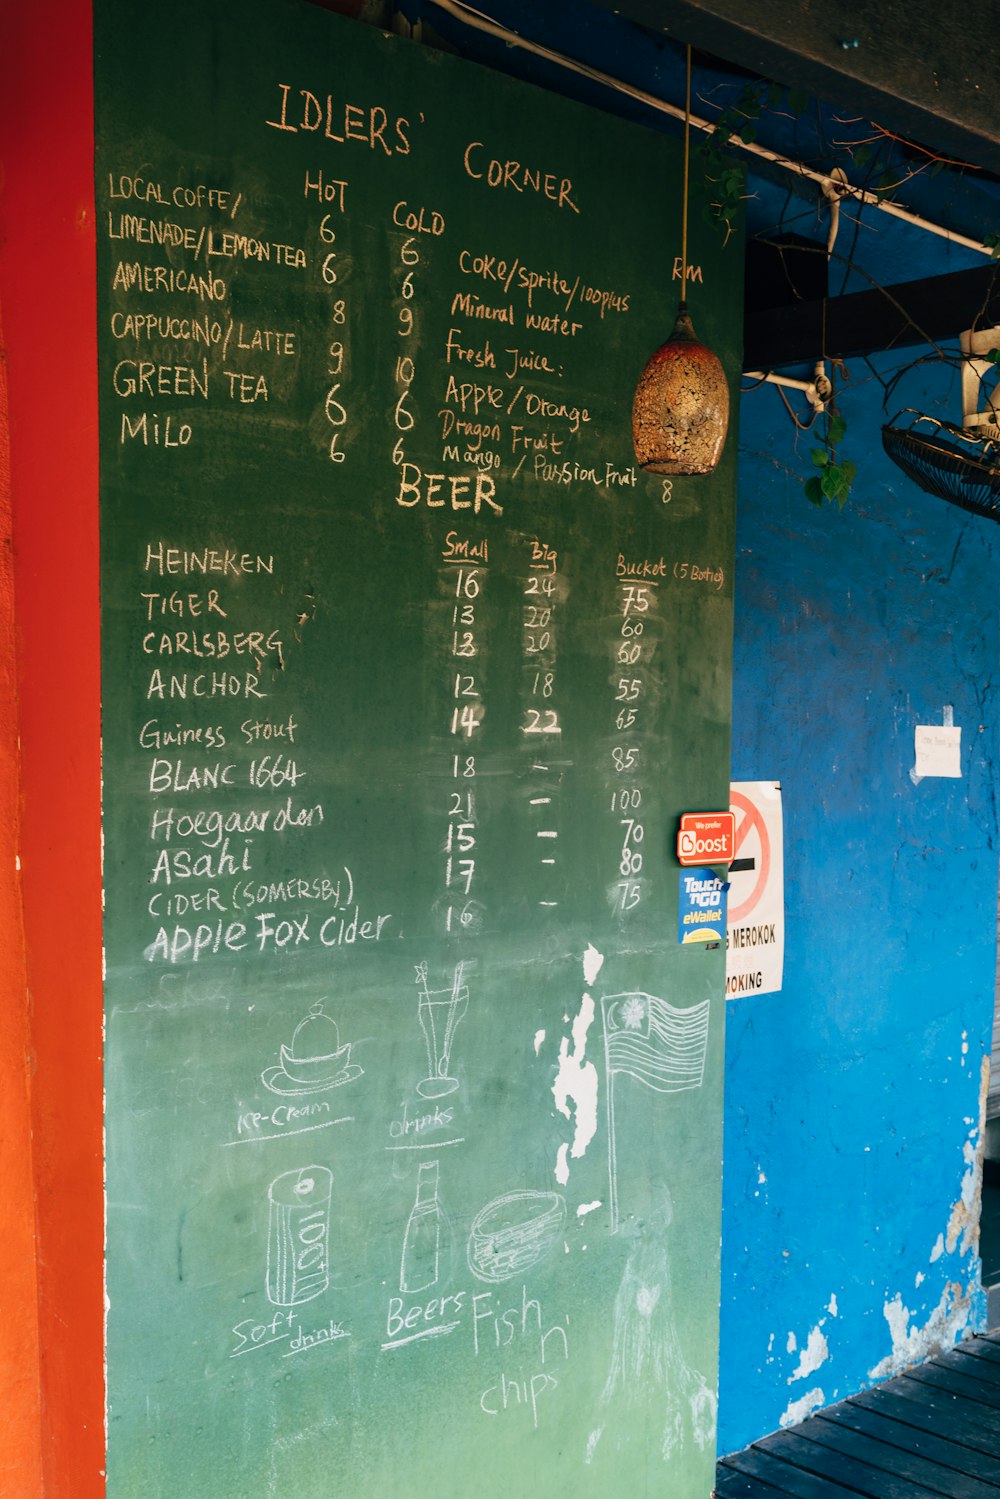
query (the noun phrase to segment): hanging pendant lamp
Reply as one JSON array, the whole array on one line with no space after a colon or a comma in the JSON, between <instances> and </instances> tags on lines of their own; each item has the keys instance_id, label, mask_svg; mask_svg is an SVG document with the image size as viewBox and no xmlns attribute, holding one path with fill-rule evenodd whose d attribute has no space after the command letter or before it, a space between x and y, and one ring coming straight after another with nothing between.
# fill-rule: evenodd
<instances>
[{"instance_id":1,"label":"hanging pendant lamp","mask_svg":"<svg viewBox=\"0 0 1000 1499\"><path fill-rule=\"evenodd\" d=\"M687 45L682 234L682 286L675 324L668 340L654 352L641 373L633 399L632 418L633 442L637 460L643 470L654 474L687 475L711 473L717 465L726 439L729 409L728 384L722 364L713 351L697 339L686 301L691 69L691 45Z\"/></svg>"}]
</instances>

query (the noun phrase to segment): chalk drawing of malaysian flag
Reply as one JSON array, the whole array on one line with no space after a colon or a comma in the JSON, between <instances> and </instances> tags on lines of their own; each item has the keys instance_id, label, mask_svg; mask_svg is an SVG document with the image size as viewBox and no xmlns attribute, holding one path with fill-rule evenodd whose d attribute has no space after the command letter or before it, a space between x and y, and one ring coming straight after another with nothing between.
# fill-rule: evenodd
<instances>
[{"instance_id":1,"label":"chalk drawing of malaysian flag","mask_svg":"<svg viewBox=\"0 0 1000 1499\"><path fill-rule=\"evenodd\" d=\"M658 1093L672 1093L701 1088L704 1076L710 1013L709 999L681 1009L662 999L640 991L602 996L607 1091L610 1201L612 1233L618 1228L618 1202L614 1086L616 1076L626 1074Z\"/></svg>"},{"instance_id":2,"label":"chalk drawing of malaysian flag","mask_svg":"<svg viewBox=\"0 0 1000 1499\"><path fill-rule=\"evenodd\" d=\"M710 1001L706 999L696 1005L681 1009L641 991L602 997L607 1074L627 1073L659 1092L671 1092L700 1087L703 1081L708 1033Z\"/></svg>"}]
</instances>

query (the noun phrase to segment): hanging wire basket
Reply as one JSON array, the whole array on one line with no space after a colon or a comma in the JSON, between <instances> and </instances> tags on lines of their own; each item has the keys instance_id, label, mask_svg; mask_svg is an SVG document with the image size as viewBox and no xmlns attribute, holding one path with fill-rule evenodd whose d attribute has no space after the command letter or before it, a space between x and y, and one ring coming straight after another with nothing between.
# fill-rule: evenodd
<instances>
[{"instance_id":1,"label":"hanging wire basket","mask_svg":"<svg viewBox=\"0 0 1000 1499\"><path fill-rule=\"evenodd\" d=\"M890 458L923 490L975 514L1000 522L1000 441L969 432L962 428L906 408L894 417L892 423L882 428L883 447ZM907 428L896 425L900 418L908 415L914 418ZM931 430L918 430L922 425Z\"/></svg>"}]
</instances>

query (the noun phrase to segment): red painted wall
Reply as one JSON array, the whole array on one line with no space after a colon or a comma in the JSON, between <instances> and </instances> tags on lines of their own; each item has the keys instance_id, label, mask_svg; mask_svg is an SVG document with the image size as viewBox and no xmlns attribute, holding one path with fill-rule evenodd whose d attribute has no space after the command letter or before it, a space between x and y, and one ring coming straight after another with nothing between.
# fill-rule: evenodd
<instances>
[{"instance_id":1,"label":"red painted wall","mask_svg":"<svg viewBox=\"0 0 1000 1499\"><path fill-rule=\"evenodd\" d=\"M0 1284L3 1288L4 1334L0 1347L0 1470L11 1494L39 1493L41 1479L39 1354L37 1324L37 1288L34 1257L34 1207L29 1099L30 1040L19 876L16 872L19 843L19 772L13 582L11 477L5 361L0 356L0 864L5 872L0 885L0 1096L4 1101L4 1128L0 1133L0 1200L5 1206L5 1231L0 1238Z\"/></svg>"},{"instance_id":2,"label":"red painted wall","mask_svg":"<svg viewBox=\"0 0 1000 1499\"><path fill-rule=\"evenodd\" d=\"M9 417L9 490L13 507L15 630L8 629L9 588L0 569L0 858L7 861L17 833L17 770L11 680L16 657L20 754L20 846L24 958L19 951L16 891L0 901L0 1079L5 1112L0 1182L5 1223L0 1273L7 1310L0 1348L0 1391L3 1491L14 1499L93 1499L103 1493L103 1305L102 1268L99 656L95 298L91 30L89 0L0 6L0 288ZM23 1061L27 1028L31 1052L28 1114ZM37 1285L30 1240L33 1213L37 1255Z\"/></svg>"},{"instance_id":3,"label":"red painted wall","mask_svg":"<svg viewBox=\"0 0 1000 1499\"><path fill-rule=\"evenodd\" d=\"M38 5L0 5L0 864L8 873L0 883L0 1091L5 1115L0 1140L0 1278L4 1307L0 1357L0 1492L14 1499L96 1499L104 1493L103 1230L101 1023L98 482L91 0L42 0ZM333 0L332 8L358 12L362 0Z\"/></svg>"}]
</instances>

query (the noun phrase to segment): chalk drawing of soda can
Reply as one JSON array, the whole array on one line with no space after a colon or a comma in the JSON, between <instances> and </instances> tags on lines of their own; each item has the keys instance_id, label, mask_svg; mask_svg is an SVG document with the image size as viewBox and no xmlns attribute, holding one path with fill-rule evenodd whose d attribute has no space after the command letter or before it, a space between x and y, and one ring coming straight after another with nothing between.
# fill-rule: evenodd
<instances>
[{"instance_id":1,"label":"chalk drawing of soda can","mask_svg":"<svg viewBox=\"0 0 1000 1499\"><path fill-rule=\"evenodd\" d=\"M269 1190L269 1223L266 1291L271 1303L280 1306L296 1306L320 1296L329 1286L329 1237L332 1172L323 1166L311 1165L281 1174L271 1184Z\"/></svg>"}]
</instances>

